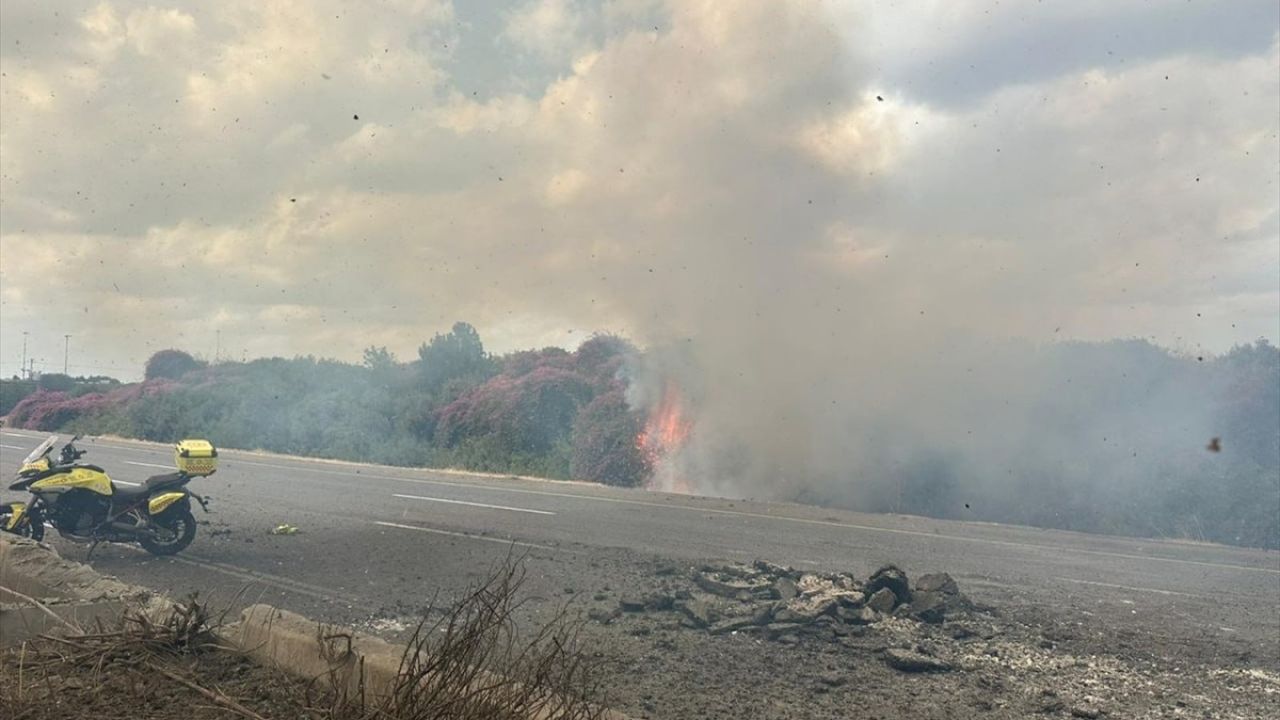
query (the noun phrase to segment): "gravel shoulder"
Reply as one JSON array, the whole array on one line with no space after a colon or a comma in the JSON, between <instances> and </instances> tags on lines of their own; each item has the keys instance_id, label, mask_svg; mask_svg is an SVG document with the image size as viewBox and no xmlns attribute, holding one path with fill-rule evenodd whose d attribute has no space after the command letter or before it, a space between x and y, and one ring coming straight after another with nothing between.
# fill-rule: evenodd
<instances>
[{"instance_id":1,"label":"gravel shoulder","mask_svg":"<svg viewBox=\"0 0 1280 720\"><path fill-rule=\"evenodd\" d=\"M998 718L1266 718L1280 716L1280 646L1263 630L1222 628L1195 618L1201 599L1158 596L1145 605L1109 587L1068 588L1054 607L1040 603L1019 588L963 576L955 578L972 605L950 612L936 624L890 613L870 624L820 623L784 628L751 626L716 634L689 621L686 601L704 599L721 607L719 621L758 610L763 598L738 600L711 595L696 579L701 568L733 565L722 560L688 561L617 549L580 551L486 547L460 540L444 569L425 561L363 556L340 544L327 555L334 596L313 591L320 586L273 583L270 578L297 574L289 559L301 544L294 538L257 537L247 550L282 574L237 579L192 560L154 560L123 548L110 548L93 561L99 570L176 594L199 590L215 604L275 603L323 621L352 625L394 640L405 638L429 607L448 603L463 581L435 582L433 577L479 578L514 550L529 570L520 621L531 628L566 608L582 621L581 639L608 689L607 704L637 718L775 719L856 717L898 719L993 717ZM893 661L901 655L934 659L947 667L938 671L903 671ZM904 568L914 580L938 568ZM218 535L229 551L238 538ZM865 590L868 578L849 576Z\"/></svg>"}]
</instances>

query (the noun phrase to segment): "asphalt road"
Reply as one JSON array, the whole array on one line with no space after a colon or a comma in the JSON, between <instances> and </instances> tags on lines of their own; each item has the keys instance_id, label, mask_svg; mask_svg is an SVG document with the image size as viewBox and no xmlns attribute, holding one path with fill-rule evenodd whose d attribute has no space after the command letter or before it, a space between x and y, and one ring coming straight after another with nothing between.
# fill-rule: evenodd
<instances>
[{"instance_id":1,"label":"asphalt road","mask_svg":"<svg viewBox=\"0 0 1280 720\"><path fill-rule=\"evenodd\" d=\"M509 552L527 557L531 590L542 598L628 583L627 564L634 558L768 560L805 569L848 570L865 574L890 561L912 572L949 571L971 595L995 604L1050 608L1080 618L1099 617L1104 627L1131 627L1150 633L1182 632L1233 640L1274 662L1280 642L1280 553L1207 544L1112 537L982 523L870 514L788 504L680 496L583 484L353 464L226 450L216 476L193 481L191 488L213 500L195 543L175 560L155 560L132 547L99 547L91 564L122 579L179 593L189 591L267 601L325 619L342 620L407 608L476 580ZM134 483L172 469L172 451L166 446L117 440L86 440L87 461L103 466L117 482ZM9 473L44 434L6 429L0 433L0 466ZM299 527L297 536L272 536L267 531L281 522ZM83 561L85 550L61 545L65 556Z\"/></svg>"}]
</instances>

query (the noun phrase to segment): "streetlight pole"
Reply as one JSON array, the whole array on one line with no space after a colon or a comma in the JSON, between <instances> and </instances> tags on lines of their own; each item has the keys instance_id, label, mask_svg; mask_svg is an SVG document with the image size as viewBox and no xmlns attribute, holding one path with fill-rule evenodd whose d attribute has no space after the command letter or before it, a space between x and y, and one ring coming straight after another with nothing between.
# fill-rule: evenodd
<instances>
[{"instance_id":1,"label":"streetlight pole","mask_svg":"<svg viewBox=\"0 0 1280 720\"><path fill-rule=\"evenodd\" d=\"M23 347L22 354L21 375L26 376L27 374L26 370L27 360L27 344L29 332L27 331L22 331L23 339Z\"/></svg>"},{"instance_id":2,"label":"streetlight pole","mask_svg":"<svg viewBox=\"0 0 1280 720\"><path fill-rule=\"evenodd\" d=\"M68 374L69 364L69 340L71 336L69 333L64 336L64 375Z\"/></svg>"}]
</instances>

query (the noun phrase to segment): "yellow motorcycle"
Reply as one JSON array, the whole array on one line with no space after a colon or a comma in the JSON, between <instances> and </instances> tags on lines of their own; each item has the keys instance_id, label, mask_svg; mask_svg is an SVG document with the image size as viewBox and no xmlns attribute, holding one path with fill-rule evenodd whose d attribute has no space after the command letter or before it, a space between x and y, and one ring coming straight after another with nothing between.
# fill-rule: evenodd
<instances>
[{"instance_id":1,"label":"yellow motorcycle","mask_svg":"<svg viewBox=\"0 0 1280 720\"><path fill-rule=\"evenodd\" d=\"M50 436L25 459L10 490L31 492L31 503L16 502L0 505L0 529L37 540L43 539L45 522L52 525L61 536L74 542L91 543L90 553L101 542L137 543L154 555L173 555L187 547L196 535L196 523L189 500L195 499L207 513L208 501L185 487L193 478L211 475L216 471L217 451L211 443L203 440L184 440L174 447L177 472L153 476L136 488L114 484L101 467L77 461L87 452L74 447L78 435L64 445L55 460L50 458L58 436Z\"/></svg>"}]
</instances>

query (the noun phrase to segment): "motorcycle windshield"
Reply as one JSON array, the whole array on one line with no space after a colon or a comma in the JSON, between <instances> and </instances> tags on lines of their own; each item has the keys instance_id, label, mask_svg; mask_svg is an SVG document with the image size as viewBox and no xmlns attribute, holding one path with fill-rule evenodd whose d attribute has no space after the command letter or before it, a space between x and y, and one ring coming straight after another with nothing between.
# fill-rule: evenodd
<instances>
[{"instance_id":1,"label":"motorcycle windshield","mask_svg":"<svg viewBox=\"0 0 1280 720\"><path fill-rule=\"evenodd\" d=\"M56 444L57 439L57 435L51 435L30 453L23 462L24 465L34 462L49 452L52 447Z\"/></svg>"}]
</instances>

